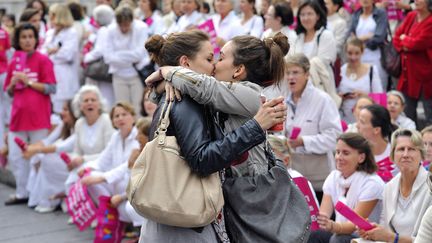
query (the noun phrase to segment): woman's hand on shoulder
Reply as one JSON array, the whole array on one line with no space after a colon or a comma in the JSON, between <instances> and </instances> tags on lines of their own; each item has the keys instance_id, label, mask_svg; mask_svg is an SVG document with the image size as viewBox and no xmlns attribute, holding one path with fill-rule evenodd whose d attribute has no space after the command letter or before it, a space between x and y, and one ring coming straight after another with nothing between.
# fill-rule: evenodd
<instances>
[{"instance_id":1,"label":"woman's hand on shoulder","mask_svg":"<svg viewBox=\"0 0 432 243\"><path fill-rule=\"evenodd\" d=\"M174 97L177 101L181 101L181 92L177 89L172 86L169 82L164 81L165 85L166 101L174 101Z\"/></svg>"}]
</instances>

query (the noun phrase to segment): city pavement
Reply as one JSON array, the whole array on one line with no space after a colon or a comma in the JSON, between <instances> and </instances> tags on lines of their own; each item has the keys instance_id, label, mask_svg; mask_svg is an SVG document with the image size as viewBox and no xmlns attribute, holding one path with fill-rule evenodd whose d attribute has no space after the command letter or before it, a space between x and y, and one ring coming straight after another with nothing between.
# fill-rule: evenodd
<instances>
[{"instance_id":1,"label":"city pavement","mask_svg":"<svg viewBox=\"0 0 432 243\"><path fill-rule=\"evenodd\" d=\"M25 205L9 206L4 206L4 201L8 199L9 195L14 193L14 189L4 184L0 183L0 243L25 243L29 242L34 243L55 243L82 242L87 243L93 241L94 231L90 229L80 232L76 226L67 224L68 215L60 211L57 211L53 213L43 214L37 213Z\"/></svg>"}]
</instances>

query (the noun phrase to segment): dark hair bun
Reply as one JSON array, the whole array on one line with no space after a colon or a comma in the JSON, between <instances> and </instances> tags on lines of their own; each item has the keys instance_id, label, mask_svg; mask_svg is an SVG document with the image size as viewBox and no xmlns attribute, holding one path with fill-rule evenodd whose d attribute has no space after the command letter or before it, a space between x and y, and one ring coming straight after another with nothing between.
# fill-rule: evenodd
<instances>
[{"instance_id":1,"label":"dark hair bun","mask_svg":"<svg viewBox=\"0 0 432 243\"><path fill-rule=\"evenodd\" d=\"M154 35L150 37L145 44L145 47L148 52L149 53L152 60L156 63L161 66L163 65L160 58L162 49L165 43L166 43L166 39L163 36L159 35Z\"/></svg>"},{"instance_id":2,"label":"dark hair bun","mask_svg":"<svg viewBox=\"0 0 432 243\"><path fill-rule=\"evenodd\" d=\"M288 52L290 48L290 47L287 36L280 32L278 32L272 39L279 47L282 51L282 52L285 56Z\"/></svg>"}]
</instances>

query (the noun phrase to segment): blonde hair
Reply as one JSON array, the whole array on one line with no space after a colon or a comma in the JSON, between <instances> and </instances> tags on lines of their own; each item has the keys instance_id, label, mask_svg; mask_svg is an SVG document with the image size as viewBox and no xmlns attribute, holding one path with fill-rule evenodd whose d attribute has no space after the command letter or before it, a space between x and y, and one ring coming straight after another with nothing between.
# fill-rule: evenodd
<instances>
[{"instance_id":1,"label":"blonde hair","mask_svg":"<svg viewBox=\"0 0 432 243\"><path fill-rule=\"evenodd\" d=\"M432 125L430 125L426 127L421 131L422 136L423 136L427 133L432 133ZM431 167L432 169L432 166Z\"/></svg>"},{"instance_id":2,"label":"blonde hair","mask_svg":"<svg viewBox=\"0 0 432 243\"><path fill-rule=\"evenodd\" d=\"M49 15L53 14L54 16L53 24L60 27L61 29L71 27L73 24L74 20L71 13L69 8L64 4L54 3L49 9Z\"/></svg>"},{"instance_id":3,"label":"blonde hair","mask_svg":"<svg viewBox=\"0 0 432 243\"><path fill-rule=\"evenodd\" d=\"M391 140L391 149L390 158L393 162L394 160L395 151L397 144L397 138L402 136L409 137L413 145L420 151L422 160L424 160L426 153L423 141L420 132L413 130L401 128L395 131L392 135Z\"/></svg>"}]
</instances>

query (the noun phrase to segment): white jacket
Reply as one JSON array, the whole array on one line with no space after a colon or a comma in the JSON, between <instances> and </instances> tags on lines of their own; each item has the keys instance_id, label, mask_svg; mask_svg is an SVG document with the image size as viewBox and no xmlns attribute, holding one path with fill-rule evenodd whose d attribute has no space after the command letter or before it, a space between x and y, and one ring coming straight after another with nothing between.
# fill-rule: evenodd
<instances>
[{"instance_id":1,"label":"white jacket","mask_svg":"<svg viewBox=\"0 0 432 243\"><path fill-rule=\"evenodd\" d=\"M346 33L348 29L346 20L342 18L339 14L340 13L335 13L332 15L327 17L327 23L328 29L332 31L333 34L336 41L337 53L340 56L343 52L344 45L346 38Z\"/></svg>"},{"instance_id":2,"label":"white jacket","mask_svg":"<svg viewBox=\"0 0 432 243\"><path fill-rule=\"evenodd\" d=\"M432 197L428 186L426 182L428 178L428 173L423 166L419 166L419 170L411 191L411 201L409 207L414 207L417 212L417 218L416 222L412 222L414 225L414 232L412 232L411 237L415 238L419 229L422 218L426 211L432 203ZM394 230L390 222L395 214L396 210L398 206L398 198L400 190L400 185L401 175L400 173L385 185L383 197L383 212L381 220L381 225L389 229Z\"/></svg>"},{"instance_id":3,"label":"white jacket","mask_svg":"<svg viewBox=\"0 0 432 243\"><path fill-rule=\"evenodd\" d=\"M56 93L52 95L54 99L72 99L79 88L79 42L76 30L72 27L62 29L59 33L55 34L55 29L50 29L47 33L46 39L42 48L41 52L48 55L48 49L59 47L59 50L54 54L49 55L50 58L54 65L54 71L57 82L57 86Z\"/></svg>"},{"instance_id":4,"label":"white jacket","mask_svg":"<svg viewBox=\"0 0 432 243\"><path fill-rule=\"evenodd\" d=\"M314 86L325 92L330 95L333 100L338 108L339 108L342 103L342 99L337 93L333 76L333 72L330 73L327 65L323 62L321 58L315 57L310 58L310 71L309 71L311 79L313 82Z\"/></svg>"},{"instance_id":5,"label":"white jacket","mask_svg":"<svg viewBox=\"0 0 432 243\"><path fill-rule=\"evenodd\" d=\"M132 23L131 30L128 34L123 34L120 30L116 22L108 26L108 30L107 37L110 43L104 53L104 60L109 66L109 73L125 78L137 77L138 74L132 64L137 64L137 68L141 68L145 65L149 63L150 59L148 54L144 46L148 36L148 27L144 22L134 19Z\"/></svg>"},{"instance_id":6,"label":"white jacket","mask_svg":"<svg viewBox=\"0 0 432 243\"><path fill-rule=\"evenodd\" d=\"M289 137L293 127L300 127L301 131L299 135L303 140L305 146L296 148L292 156L292 168L298 171L310 180L315 190L320 191L326 178L334 167L334 158L333 154L336 144L336 139L342 132L341 123L338 109L329 95L313 86L312 82L308 81L300 99L295 106L293 105L291 93L286 100L288 108L287 118L285 124L285 134Z\"/></svg>"},{"instance_id":7,"label":"white jacket","mask_svg":"<svg viewBox=\"0 0 432 243\"><path fill-rule=\"evenodd\" d=\"M241 33L238 29L237 32L234 27L236 25L234 25L239 19L237 15L236 15L234 11L231 11L221 22L221 16L218 14L213 15L212 18L215 29L216 32L218 37L222 38L223 40L228 41L234 37L235 36L239 35L238 32Z\"/></svg>"}]
</instances>

